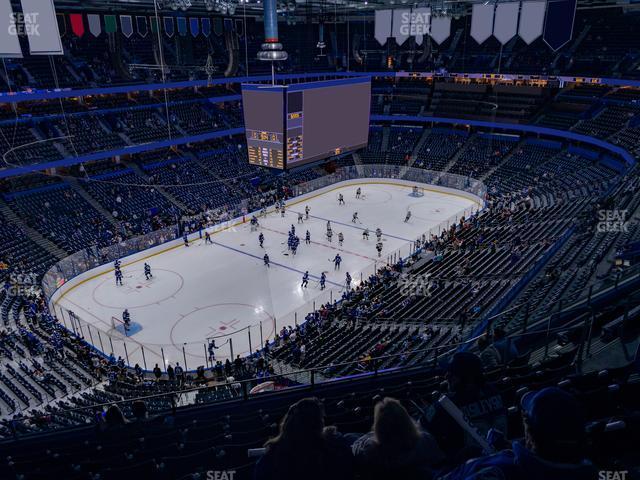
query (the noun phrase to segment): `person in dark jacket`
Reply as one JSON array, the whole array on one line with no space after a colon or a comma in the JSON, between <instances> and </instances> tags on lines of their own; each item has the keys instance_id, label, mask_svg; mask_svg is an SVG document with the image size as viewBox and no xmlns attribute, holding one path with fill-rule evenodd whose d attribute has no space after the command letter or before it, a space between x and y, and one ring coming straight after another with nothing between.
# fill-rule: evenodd
<instances>
[{"instance_id":1,"label":"person in dark jacket","mask_svg":"<svg viewBox=\"0 0 640 480\"><path fill-rule=\"evenodd\" d=\"M470 461L449 473L441 480L539 480L592 480L598 478L596 468L584 457L585 441L585 424L580 404L573 396L557 387L549 387L536 392L529 392L521 399L521 405L525 436L523 441L517 441L512 444L512 449Z\"/></svg>"},{"instance_id":2,"label":"person in dark jacket","mask_svg":"<svg viewBox=\"0 0 640 480\"><path fill-rule=\"evenodd\" d=\"M334 429L325 427L324 418L324 409L317 398L307 398L299 401L291 406L281 422L279 434L265 444L266 454L257 461L254 473L254 480L345 480L354 478L353 457L349 448L338 436Z\"/></svg>"},{"instance_id":3,"label":"person in dark jacket","mask_svg":"<svg viewBox=\"0 0 640 480\"><path fill-rule=\"evenodd\" d=\"M357 468L361 478L374 480L379 479L400 478L407 480L416 479L426 480L432 477L432 469L444 460L444 455L431 435L421 430L399 401L391 398L385 398L375 406L372 431L359 438L351 447L356 460Z\"/></svg>"}]
</instances>

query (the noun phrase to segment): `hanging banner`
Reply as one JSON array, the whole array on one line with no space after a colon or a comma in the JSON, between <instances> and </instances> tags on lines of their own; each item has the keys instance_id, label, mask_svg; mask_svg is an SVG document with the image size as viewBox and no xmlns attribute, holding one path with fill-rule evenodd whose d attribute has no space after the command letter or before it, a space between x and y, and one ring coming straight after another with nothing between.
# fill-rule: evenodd
<instances>
[{"instance_id":1,"label":"hanging banner","mask_svg":"<svg viewBox=\"0 0 640 480\"><path fill-rule=\"evenodd\" d=\"M234 30L234 24L232 19L230 18L224 18L224 31L229 32L233 32Z\"/></svg>"},{"instance_id":2,"label":"hanging banner","mask_svg":"<svg viewBox=\"0 0 640 480\"><path fill-rule=\"evenodd\" d=\"M85 29L83 19L83 14L70 14L69 16L72 29L73 32L76 36L81 37L84 35Z\"/></svg>"},{"instance_id":3,"label":"hanging banner","mask_svg":"<svg viewBox=\"0 0 640 480\"><path fill-rule=\"evenodd\" d=\"M132 17L129 15L120 15L120 19L121 29L122 32L125 37L130 38L133 34L133 30Z\"/></svg>"},{"instance_id":4,"label":"hanging banner","mask_svg":"<svg viewBox=\"0 0 640 480\"><path fill-rule=\"evenodd\" d=\"M21 58L23 57L18 35L20 32L18 26L20 22L18 16L13 12L10 1L6 1L4 2L0 2L0 57L5 58Z\"/></svg>"},{"instance_id":5,"label":"hanging banner","mask_svg":"<svg viewBox=\"0 0 640 480\"><path fill-rule=\"evenodd\" d=\"M525 43L530 44L542 35L544 24L544 20L547 2L543 0L528 0L522 2L520 17L518 34Z\"/></svg>"},{"instance_id":6,"label":"hanging banner","mask_svg":"<svg viewBox=\"0 0 640 480\"><path fill-rule=\"evenodd\" d=\"M67 31L65 16L64 14L57 13L56 16L57 16L58 28L60 32L61 36L62 36L66 35Z\"/></svg>"},{"instance_id":7,"label":"hanging banner","mask_svg":"<svg viewBox=\"0 0 640 480\"><path fill-rule=\"evenodd\" d=\"M136 27L139 35L143 38L147 36L148 32L147 19L145 16L136 16Z\"/></svg>"},{"instance_id":8,"label":"hanging banner","mask_svg":"<svg viewBox=\"0 0 640 480\"><path fill-rule=\"evenodd\" d=\"M205 37L209 38L211 31L211 26L210 19L208 18L201 18L201 27L202 33Z\"/></svg>"},{"instance_id":9,"label":"hanging banner","mask_svg":"<svg viewBox=\"0 0 640 480\"><path fill-rule=\"evenodd\" d=\"M180 36L186 36L187 34L187 26L186 17L182 17L180 16L176 18L177 24L177 29Z\"/></svg>"},{"instance_id":10,"label":"hanging banner","mask_svg":"<svg viewBox=\"0 0 640 480\"><path fill-rule=\"evenodd\" d=\"M174 24L173 17L164 17L164 27L166 35L170 37L173 37L174 33Z\"/></svg>"},{"instance_id":11,"label":"hanging banner","mask_svg":"<svg viewBox=\"0 0 640 480\"><path fill-rule=\"evenodd\" d=\"M158 31L159 30L158 25L158 17L154 16L151 16L150 19L150 29L152 34L156 34Z\"/></svg>"},{"instance_id":12,"label":"hanging banner","mask_svg":"<svg viewBox=\"0 0 640 480\"><path fill-rule=\"evenodd\" d=\"M431 18L431 24L430 33L431 37L436 43L440 44L444 41L450 36L451 26L451 17L440 16Z\"/></svg>"},{"instance_id":13,"label":"hanging banner","mask_svg":"<svg viewBox=\"0 0 640 480\"><path fill-rule=\"evenodd\" d=\"M557 51L565 45L571 40L573 33L573 29L577 4L577 0L556 0L548 2L544 27L543 39L553 51Z\"/></svg>"},{"instance_id":14,"label":"hanging banner","mask_svg":"<svg viewBox=\"0 0 640 480\"><path fill-rule=\"evenodd\" d=\"M392 27L392 10L375 10L375 26L374 37L380 45L384 45L389 37L391 37Z\"/></svg>"},{"instance_id":15,"label":"hanging banner","mask_svg":"<svg viewBox=\"0 0 640 480\"><path fill-rule=\"evenodd\" d=\"M213 20L213 31L216 36L221 36L223 32L223 29L222 18L216 16Z\"/></svg>"},{"instance_id":16,"label":"hanging banner","mask_svg":"<svg viewBox=\"0 0 640 480\"><path fill-rule=\"evenodd\" d=\"M421 7L413 10L412 15L411 28L410 35L414 36L417 45L422 45L424 37L428 36L430 32L431 22L431 9L427 7Z\"/></svg>"},{"instance_id":17,"label":"hanging banner","mask_svg":"<svg viewBox=\"0 0 640 480\"><path fill-rule=\"evenodd\" d=\"M28 41L31 55L63 55L63 49L53 0L21 0L22 6L24 26Z\"/></svg>"},{"instance_id":18,"label":"hanging banner","mask_svg":"<svg viewBox=\"0 0 640 480\"><path fill-rule=\"evenodd\" d=\"M87 14L87 19L89 31L94 37L98 37L102 31L101 24L100 15L96 14Z\"/></svg>"},{"instance_id":19,"label":"hanging banner","mask_svg":"<svg viewBox=\"0 0 640 480\"><path fill-rule=\"evenodd\" d=\"M409 33L411 28L411 9L397 9L392 11L392 37L394 37L398 45L403 45L404 43L410 35Z\"/></svg>"},{"instance_id":20,"label":"hanging banner","mask_svg":"<svg viewBox=\"0 0 640 480\"><path fill-rule=\"evenodd\" d=\"M493 25L495 4L474 4L472 8L471 37L475 39L478 44L481 44L489 38L493 31Z\"/></svg>"},{"instance_id":21,"label":"hanging banner","mask_svg":"<svg viewBox=\"0 0 640 480\"><path fill-rule=\"evenodd\" d=\"M117 31L117 25L116 16L114 15L105 15L104 18L105 28L105 32L109 34L116 33Z\"/></svg>"},{"instance_id":22,"label":"hanging banner","mask_svg":"<svg viewBox=\"0 0 640 480\"><path fill-rule=\"evenodd\" d=\"M239 36L242 37L244 33L244 27L243 20L241 19L236 19L235 22L235 28Z\"/></svg>"},{"instance_id":23,"label":"hanging banner","mask_svg":"<svg viewBox=\"0 0 640 480\"><path fill-rule=\"evenodd\" d=\"M200 31L200 27L199 20L197 17L191 17L190 19L189 17L189 22L191 34L194 38L198 36Z\"/></svg>"},{"instance_id":24,"label":"hanging banner","mask_svg":"<svg viewBox=\"0 0 640 480\"><path fill-rule=\"evenodd\" d=\"M518 25L519 3L515 2L509 3L501 3L497 4L495 12L495 18L493 32L494 37L503 45L509 42L517 33Z\"/></svg>"}]
</instances>

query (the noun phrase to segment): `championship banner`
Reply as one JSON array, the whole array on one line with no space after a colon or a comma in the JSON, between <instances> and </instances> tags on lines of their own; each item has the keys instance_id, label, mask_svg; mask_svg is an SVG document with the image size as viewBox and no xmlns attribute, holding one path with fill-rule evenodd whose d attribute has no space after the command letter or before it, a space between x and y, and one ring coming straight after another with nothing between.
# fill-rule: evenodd
<instances>
[{"instance_id":1,"label":"championship banner","mask_svg":"<svg viewBox=\"0 0 640 480\"><path fill-rule=\"evenodd\" d=\"M132 17L129 15L120 15L120 19L121 29L122 32L125 37L130 38L133 34L133 28Z\"/></svg>"},{"instance_id":2,"label":"championship banner","mask_svg":"<svg viewBox=\"0 0 640 480\"><path fill-rule=\"evenodd\" d=\"M518 34L525 43L530 44L542 35L546 8L546 1L542 0L528 0L522 2Z\"/></svg>"},{"instance_id":3,"label":"championship banner","mask_svg":"<svg viewBox=\"0 0 640 480\"><path fill-rule=\"evenodd\" d=\"M148 32L147 17L145 16L136 16L136 22L137 30L139 35L144 38L147 36Z\"/></svg>"},{"instance_id":4,"label":"championship banner","mask_svg":"<svg viewBox=\"0 0 640 480\"><path fill-rule=\"evenodd\" d=\"M484 4L474 4L472 8L472 17L470 33L472 38L479 44L481 44L491 36L493 32L493 22L494 18L495 4L491 3Z\"/></svg>"},{"instance_id":5,"label":"championship banner","mask_svg":"<svg viewBox=\"0 0 640 480\"><path fill-rule=\"evenodd\" d=\"M513 2L509 3L500 3L496 6L494 27L493 32L494 37L503 45L509 42L512 38L516 36L518 27L518 16L520 6L518 2Z\"/></svg>"},{"instance_id":6,"label":"championship banner","mask_svg":"<svg viewBox=\"0 0 640 480\"><path fill-rule=\"evenodd\" d=\"M573 30L577 4L577 0L556 0L548 2L544 27L543 39L553 51L557 51L569 42L573 35Z\"/></svg>"},{"instance_id":7,"label":"championship banner","mask_svg":"<svg viewBox=\"0 0 640 480\"><path fill-rule=\"evenodd\" d=\"M96 14L88 14L87 19L89 31L94 37L99 37L102 31L100 15Z\"/></svg>"},{"instance_id":8,"label":"championship banner","mask_svg":"<svg viewBox=\"0 0 640 480\"><path fill-rule=\"evenodd\" d=\"M0 36L0 57L5 58L22 58L22 52L19 41L19 20L12 10L11 3L7 1L8 2L0 2L0 27L1 31Z\"/></svg>"},{"instance_id":9,"label":"championship banner","mask_svg":"<svg viewBox=\"0 0 640 480\"><path fill-rule=\"evenodd\" d=\"M392 18L392 10L375 10L375 27L374 36L380 45L384 45L387 41L387 39L391 36L392 28L391 20Z\"/></svg>"},{"instance_id":10,"label":"championship banner","mask_svg":"<svg viewBox=\"0 0 640 480\"><path fill-rule=\"evenodd\" d=\"M22 0L23 18L25 31L28 41L31 55L63 55L63 48L61 40L55 8L52 0Z\"/></svg>"},{"instance_id":11,"label":"championship banner","mask_svg":"<svg viewBox=\"0 0 640 480\"><path fill-rule=\"evenodd\" d=\"M447 16L439 16L431 18L431 22L430 33L431 37L436 43L440 44L446 40L450 36L451 26L451 17Z\"/></svg>"}]
</instances>

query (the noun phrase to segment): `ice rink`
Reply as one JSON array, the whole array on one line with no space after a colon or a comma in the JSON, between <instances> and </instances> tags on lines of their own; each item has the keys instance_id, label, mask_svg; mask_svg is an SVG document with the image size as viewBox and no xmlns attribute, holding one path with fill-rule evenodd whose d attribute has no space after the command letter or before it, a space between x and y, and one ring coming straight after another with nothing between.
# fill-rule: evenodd
<instances>
[{"instance_id":1,"label":"ice rink","mask_svg":"<svg viewBox=\"0 0 640 480\"><path fill-rule=\"evenodd\" d=\"M314 305L340 298L345 284L345 273L349 272L357 285L361 278L366 278L395 251L406 258L415 239L437 226L478 207L473 201L462 196L425 189L423 197L411 197L411 187L394 182L364 181L358 185L338 186L327 192L307 198L289 200L285 218L273 212L261 220L258 232L251 232L249 222L212 233L213 246L196 237L188 247L180 246L133 261L123 260L124 286L116 286L112 271L96 275L81 282L71 282L57 300L57 306L70 310L93 328L90 336L84 331L85 338L106 353L128 356L130 365L137 363L151 370L155 363L186 363L189 370L207 363L206 344L208 338L216 338L216 360L249 353L285 325L293 325L296 318L301 322ZM112 329L112 317L120 318L125 307L129 310L134 327L127 338ZM301 241L296 257L287 251L287 233L293 224ZM378 227L382 229L384 246L381 258L377 257L375 231ZM308 204L311 217L302 224L297 223L297 212L303 212ZM321 291L317 280L323 270L327 275L327 289ZM152 267L153 279L145 280L143 266L145 260ZM334 271L332 260L338 252L343 260L340 271ZM310 275L309 288L301 289L301 278L307 269ZM325 234L328 219L333 227L333 241L329 244ZM271 268L262 264L265 250L271 259ZM264 250L257 243L260 230L265 236ZM364 199L355 199L357 186L362 188ZM306 230L311 233L311 245L306 245L304 239ZM344 194L346 205L338 206L337 196ZM366 227L372 232L368 241L361 236ZM344 245L338 246L338 232L344 233ZM352 223L352 214L357 211L361 223ZM404 223L407 209L412 211L411 221Z\"/></svg>"}]
</instances>

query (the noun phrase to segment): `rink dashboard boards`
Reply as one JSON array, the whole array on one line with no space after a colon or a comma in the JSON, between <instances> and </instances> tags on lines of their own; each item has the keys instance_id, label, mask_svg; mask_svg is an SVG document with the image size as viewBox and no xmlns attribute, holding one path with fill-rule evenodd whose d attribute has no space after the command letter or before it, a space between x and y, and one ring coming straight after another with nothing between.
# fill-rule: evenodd
<instances>
[{"instance_id":1,"label":"rink dashboard boards","mask_svg":"<svg viewBox=\"0 0 640 480\"><path fill-rule=\"evenodd\" d=\"M242 97L249 163L260 166L281 169L294 168L366 146L368 141L371 89L370 77L351 78L283 85L259 84L242 84Z\"/></svg>"}]
</instances>

